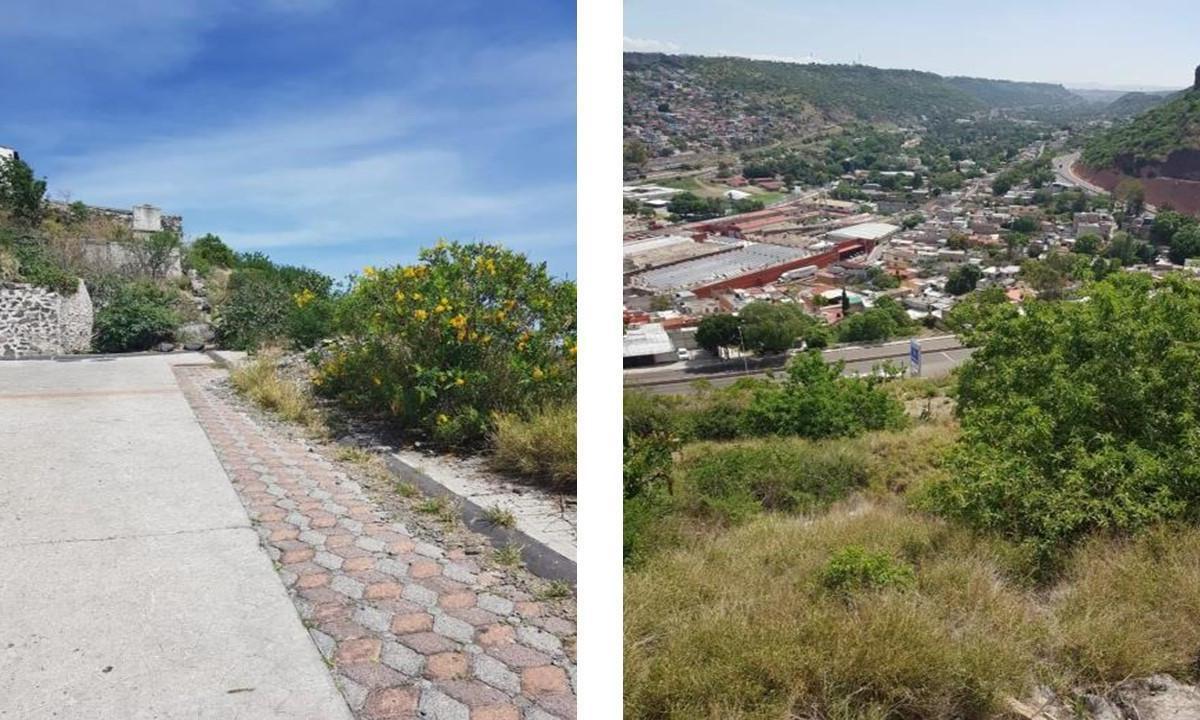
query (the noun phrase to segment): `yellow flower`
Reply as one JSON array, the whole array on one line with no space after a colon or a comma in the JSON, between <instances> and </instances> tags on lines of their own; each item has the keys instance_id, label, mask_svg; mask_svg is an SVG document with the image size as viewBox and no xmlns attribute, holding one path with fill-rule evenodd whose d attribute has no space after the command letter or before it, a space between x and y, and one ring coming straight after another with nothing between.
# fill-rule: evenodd
<instances>
[{"instance_id":1,"label":"yellow flower","mask_svg":"<svg viewBox=\"0 0 1200 720\"><path fill-rule=\"evenodd\" d=\"M465 385L466 380L460 377L455 379L455 385L457 386L461 386Z\"/></svg>"},{"instance_id":2,"label":"yellow flower","mask_svg":"<svg viewBox=\"0 0 1200 720\"><path fill-rule=\"evenodd\" d=\"M377 386L381 385L381 380L378 376L374 376L372 379L373 383Z\"/></svg>"},{"instance_id":3,"label":"yellow flower","mask_svg":"<svg viewBox=\"0 0 1200 720\"><path fill-rule=\"evenodd\" d=\"M438 424L441 425L447 423L450 419L444 414L438 414L436 419Z\"/></svg>"},{"instance_id":4,"label":"yellow flower","mask_svg":"<svg viewBox=\"0 0 1200 720\"><path fill-rule=\"evenodd\" d=\"M568 348L568 352L574 357L577 353L577 346L571 344Z\"/></svg>"},{"instance_id":5,"label":"yellow flower","mask_svg":"<svg viewBox=\"0 0 1200 720\"><path fill-rule=\"evenodd\" d=\"M424 309L416 309L413 314L415 319L419 321L423 321L427 318L428 314Z\"/></svg>"},{"instance_id":6,"label":"yellow flower","mask_svg":"<svg viewBox=\"0 0 1200 720\"><path fill-rule=\"evenodd\" d=\"M397 290L395 294L395 299L397 303L402 303L405 299L405 294L403 291Z\"/></svg>"},{"instance_id":7,"label":"yellow flower","mask_svg":"<svg viewBox=\"0 0 1200 720\"><path fill-rule=\"evenodd\" d=\"M374 279L376 276L376 269L372 266L366 266L363 270L363 274L366 278L370 279Z\"/></svg>"},{"instance_id":8,"label":"yellow flower","mask_svg":"<svg viewBox=\"0 0 1200 720\"><path fill-rule=\"evenodd\" d=\"M460 329L466 326L467 322L466 316L460 313L449 320L449 324L456 329Z\"/></svg>"},{"instance_id":9,"label":"yellow flower","mask_svg":"<svg viewBox=\"0 0 1200 720\"><path fill-rule=\"evenodd\" d=\"M316 295L310 289L306 288L301 291L293 295L293 300L298 308L302 309L316 299Z\"/></svg>"},{"instance_id":10,"label":"yellow flower","mask_svg":"<svg viewBox=\"0 0 1200 720\"><path fill-rule=\"evenodd\" d=\"M541 380L545 374L540 367L535 367L532 372L532 376L534 380Z\"/></svg>"}]
</instances>

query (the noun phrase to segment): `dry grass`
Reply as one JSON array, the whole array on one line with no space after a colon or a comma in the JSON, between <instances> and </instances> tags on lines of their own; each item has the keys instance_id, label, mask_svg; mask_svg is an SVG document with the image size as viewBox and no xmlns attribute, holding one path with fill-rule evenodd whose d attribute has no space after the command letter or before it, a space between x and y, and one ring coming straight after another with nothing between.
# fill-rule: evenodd
<instances>
[{"instance_id":1,"label":"dry grass","mask_svg":"<svg viewBox=\"0 0 1200 720\"><path fill-rule=\"evenodd\" d=\"M265 410L275 413L283 420L301 425L315 431L321 428L321 419L307 390L296 383L281 376L276 366L277 354L264 352L233 370L230 375L231 382L238 392Z\"/></svg>"},{"instance_id":2,"label":"dry grass","mask_svg":"<svg viewBox=\"0 0 1200 720\"><path fill-rule=\"evenodd\" d=\"M939 522L894 507L866 506L836 508L817 520L769 515L693 549L664 554L626 577L625 642L626 718L823 718L982 718L995 713L1006 696L1020 696L1032 685L1044 628L1035 607L1025 595L1006 586L986 547L975 545L966 534ZM851 545L911 563L916 575L912 586L863 591L850 598L826 590L820 579L832 554Z\"/></svg>"},{"instance_id":3,"label":"dry grass","mask_svg":"<svg viewBox=\"0 0 1200 720\"><path fill-rule=\"evenodd\" d=\"M339 461L359 465L366 465L372 463L376 456L370 452L356 446L343 445L338 448L335 454L335 459Z\"/></svg>"},{"instance_id":4,"label":"dry grass","mask_svg":"<svg viewBox=\"0 0 1200 720\"><path fill-rule=\"evenodd\" d=\"M1054 597L1053 607L1058 624L1056 659L1080 682L1116 683L1126 678L1166 672L1182 679L1195 678L1200 660L1200 530L1194 528L1158 529L1136 540L1093 539L1076 553L1069 576Z\"/></svg>"},{"instance_id":5,"label":"dry grass","mask_svg":"<svg viewBox=\"0 0 1200 720\"><path fill-rule=\"evenodd\" d=\"M527 419L511 414L496 415L492 439L494 451L489 461L497 470L532 479L553 489L573 493L576 487L576 410L573 404L546 407Z\"/></svg>"}]
</instances>

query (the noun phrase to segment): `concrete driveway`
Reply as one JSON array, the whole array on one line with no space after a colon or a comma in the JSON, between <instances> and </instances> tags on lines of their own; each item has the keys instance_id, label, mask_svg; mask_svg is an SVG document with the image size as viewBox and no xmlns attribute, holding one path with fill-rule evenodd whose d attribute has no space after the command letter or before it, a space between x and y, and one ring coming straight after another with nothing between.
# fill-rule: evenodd
<instances>
[{"instance_id":1,"label":"concrete driveway","mask_svg":"<svg viewBox=\"0 0 1200 720\"><path fill-rule=\"evenodd\" d=\"M171 363L207 361L200 354L81 360L0 362L0 718L17 720L268 719L350 720L350 713L294 608L208 440L174 379Z\"/></svg>"}]
</instances>

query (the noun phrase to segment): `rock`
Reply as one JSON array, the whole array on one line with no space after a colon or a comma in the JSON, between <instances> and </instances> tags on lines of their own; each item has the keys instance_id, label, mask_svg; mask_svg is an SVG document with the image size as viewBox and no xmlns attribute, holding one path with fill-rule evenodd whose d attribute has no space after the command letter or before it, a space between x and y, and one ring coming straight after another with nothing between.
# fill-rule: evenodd
<instances>
[{"instance_id":1,"label":"rock","mask_svg":"<svg viewBox=\"0 0 1200 720\"><path fill-rule=\"evenodd\" d=\"M179 326L175 331L174 335L177 341L184 343L210 343L215 337L215 331L210 324L202 322L194 322Z\"/></svg>"},{"instance_id":2,"label":"rock","mask_svg":"<svg viewBox=\"0 0 1200 720\"><path fill-rule=\"evenodd\" d=\"M195 342L184 343L183 348L188 351L202 351L205 347L204 343Z\"/></svg>"},{"instance_id":3,"label":"rock","mask_svg":"<svg viewBox=\"0 0 1200 720\"><path fill-rule=\"evenodd\" d=\"M156 345L156 350L160 352L170 352L174 350L175 346L173 343L167 342L163 342Z\"/></svg>"},{"instance_id":4,"label":"rock","mask_svg":"<svg viewBox=\"0 0 1200 720\"><path fill-rule=\"evenodd\" d=\"M203 294L205 290L205 284L197 271L193 269L188 271L188 276L192 290L196 294Z\"/></svg>"},{"instance_id":5,"label":"rock","mask_svg":"<svg viewBox=\"0 0 1200 720\"><path fill-rule=\"evenodd\" d=\"M1081 696L1083 704L1092 720L1124 720L1124 717L1120 711L1111 701L1101 696L1090 694L1085 694Z\"/></svg>"},{"instance_id":6,"label":"rock","mask_svg":"<svg viewBox=\"0 0 1200 720\"><path fill-rule=\"evenodd\" d=\"M1125 717L1141 720L1181 720L1185 718L1200 718L1200 691L1194 686L1182 684L1164 673L1145 678L1127 681L1118 686L1116 692L1117 703L1124 711Z\"/></svg>"}]
</instances>

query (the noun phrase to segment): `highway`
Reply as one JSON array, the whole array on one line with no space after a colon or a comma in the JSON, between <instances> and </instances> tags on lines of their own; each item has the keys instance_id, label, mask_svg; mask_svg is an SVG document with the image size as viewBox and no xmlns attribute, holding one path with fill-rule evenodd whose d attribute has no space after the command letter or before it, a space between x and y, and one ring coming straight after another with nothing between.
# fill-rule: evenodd
<instances>
[{"instance_id":1,"label":"highway","mask_svg":"<svg viewBox=\"0 0 1200 720\"><path fill-rule=\"evenodd\" d=\"M625 371L625 387L655 394L684 394L693 392L692 382L705 380L715 387L727 386L746 376L764 377L773 374L780 377L786 360L784 356L761 358L748 358L744 367L741 359L700 362L679 362L647 368L634 368ZM870 373L877 364L887 361L908 369L909 339L904 339L875 345L857 345L829 348L822 353L828 362L844 361L846 375ZM938 377L946 375L968 358L974 349L964 347L955 335L925 337L919 340L922 350L922 377Z\"/></svg>"},{"instance_id":2,"label":"highway","mask_svg":"<svg viewBox=\"0 0 1200 720\"><path fill-rule=\"evenodd\" d=\"M1055 157L1052 161L1053 170L1057 179L1062 182L1079 187L1085 190L1097 194L1104 195L1108 192L1102 188L1091 183L1074 172L1073 167L1080 157L1080 151L1076 151L1069 154Z\"/></svg>"}]
</instances>

